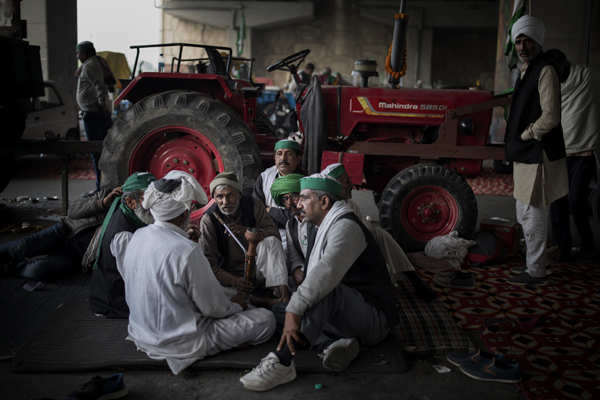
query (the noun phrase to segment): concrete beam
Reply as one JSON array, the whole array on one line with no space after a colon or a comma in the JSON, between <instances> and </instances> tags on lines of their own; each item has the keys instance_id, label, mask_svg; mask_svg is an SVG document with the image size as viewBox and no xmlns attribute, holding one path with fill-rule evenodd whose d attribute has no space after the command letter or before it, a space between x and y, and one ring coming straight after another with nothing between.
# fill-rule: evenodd
<instances>
[{"instance_id":1,"label":"concrete beam","mask_svg":"<svg viewBox=\"0 0 600 400\"><path fill-rule=\"evenodd\" d=\"M190 21L224 29L240 24L240 12L235 12L243 9L244 13L246 26L250 28L265 28L314 20L314 4L310 1L287 2L281 1L198 1L184 0L182 1L166 1L156 7L163 9L165 13Z\"/></svg>"},{"instance_id":2,"label":"concrete beam","mask_svg":"<svg viewBox=\"0 0 600 400\"><path fill-rule=\"evenodd\" d=\"M409 26L414 26L430 28L496 28L498 11L496 3L478 2L414 2L413 0L404 12L409 15ZM393 24L393 16L397 11L397 7L384 2L377 7L378 2L373 3L369 2L360 2L358 4L360 11L360 16L376 22L392 26ZM419 19L413 20L413 15L419 15Z\"/></svg>"}]
</instances>

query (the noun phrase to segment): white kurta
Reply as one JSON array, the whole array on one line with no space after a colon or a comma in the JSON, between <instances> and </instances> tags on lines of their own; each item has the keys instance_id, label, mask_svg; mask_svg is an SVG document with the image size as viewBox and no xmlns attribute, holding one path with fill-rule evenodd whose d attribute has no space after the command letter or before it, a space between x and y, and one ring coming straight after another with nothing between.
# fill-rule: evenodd
<instances>
[{"instance_id":1,"label":"white kurta","mask_svg":"<svg viewBox=\"0 0 600 400\"><path fill-rule=\"evenodd\" d=\"M264 171L261 174L263 186L263 191L265 198L265 206L268 207L281 207L276 204L273 198L272 198L270 189L274 181L278 176L278 171L275 165L268 168Z\"/></svg>"},{"instance_id":2,"label":"white kurta","mask_svg":"<svg viewBox=\"0 0 600 400\"><path fill-rule=\"evenodd\" d=\"M186 233L175 225L165 222L156 222L133 233L123 232L116 235L111 244L111 251L117 261L117 266L125 284L126 300L130 310L128 332L129 338L152 359L166 359L172 371L176 374L197 360L244 343L256 344L268 340L274 332L275 321L271 312L261 309L243 311L238 304L232 303L215 277L199 245L188 239Z\"/></svg>"}]
</instances>

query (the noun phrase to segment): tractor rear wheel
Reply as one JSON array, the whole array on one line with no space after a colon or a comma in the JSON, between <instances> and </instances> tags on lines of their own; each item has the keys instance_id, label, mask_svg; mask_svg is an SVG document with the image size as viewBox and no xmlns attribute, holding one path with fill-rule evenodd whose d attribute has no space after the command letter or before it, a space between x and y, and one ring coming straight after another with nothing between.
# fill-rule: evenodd
<instances>
[{"instance_id":1,"label":"tractor rear wheel","mask_svg":"<svg viewBox=\"0 0 600 400\"><path fill-rule=\"evenodd\" d=\"M196 92L171 91L149 96L136 103L116 120L104 141L100 164L103 185L119 185L134 171L149 171L159 179L171 170L182 170L194 175L209 196L209 184L216 174L225 171L232 171L236 173L241 184L247 190L251 188L261 169L261 161L258 148L251 132L240 117L231 108L219 101Z\"/></svg>"},{"instance_id":2,"label":"tractor rear wheel","mask_svg":"<svg viewBox=\"0 0 600 400\"><path fill-rule=\"evenodd\" d=\"M390 180L383 191L380 202L380 215L382 227L390 232L399 243L408 251L417 251L422 250L427 242L434 237L447 234L454 230L458 231L460 236L467 237L474 231L477 221L477 202L472 190L461 175L444 167L438 165L418 164L401 171Z\"/></svg>"}]
</instances>

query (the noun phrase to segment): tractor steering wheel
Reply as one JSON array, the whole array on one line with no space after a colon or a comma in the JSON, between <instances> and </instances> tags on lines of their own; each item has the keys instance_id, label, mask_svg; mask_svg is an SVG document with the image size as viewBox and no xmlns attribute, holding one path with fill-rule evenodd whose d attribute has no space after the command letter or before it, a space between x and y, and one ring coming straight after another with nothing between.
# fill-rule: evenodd
<instances>
[{"instance_id":1,"label":"tractor steering wheel","mask_svg":"<svg viewBox=\"0 0 600 400\"><path fill-rule=\"evenodd\" d=\"M290 66L292 66L294 70L297 70L298 66L303 62L306 56L310 53L310 49L305 49L284 58L266 67L266 69L269 73L275 70L281 70L291 72L295 72L290 69Z\"/></svg>"}]
</instances>

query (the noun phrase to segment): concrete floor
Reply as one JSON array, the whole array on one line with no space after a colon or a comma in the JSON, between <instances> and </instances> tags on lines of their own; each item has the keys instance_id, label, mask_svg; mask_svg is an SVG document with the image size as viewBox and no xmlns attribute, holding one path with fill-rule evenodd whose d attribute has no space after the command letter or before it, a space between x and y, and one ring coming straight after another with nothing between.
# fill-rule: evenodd
<instances>
[{"instance_id":1,"label":"concrete floor","mask_svg":"<svg viewBox=\"0 0 600 400\"><path fill-rule=\"evenodd\" d=\"M405 374L303 374L295 381L270 392L259 394L245 391L237 380L243 372L238 370L205 371L174 376L169 371L125 371L125 379L130 392L129 399L162 399L166 398L207 399L288 399L329 399L335 397L353 399L431 399L518 399L519 395L517 385L480 382L466 377L443 359L426 358L411 360L412 368ZM0 310L4 327L0 336L4 342L0 348L5 357L33 336L36 330L49 321L52 309L69 297L87 290L80 278L48 285L44 294L28 293L21 289L23 280L5 278L0 281ZM0 360L0 399L32 399L44 397L60 398L78 387L92 376L97 374L106 375L111 372L60 374L15 374L10 372L10 359ZM58 179L21 179L17 178L0 194L0 198L11 199L20 195L28 195L36 197L60 194L60 185ZM48 212L48 207L59 212L61 203L54 201L16 206L9 202L11 215L4 219L3 223L22 220L41 221L49 224L58 217ZM495 216L514 218L514 202L510 197L480 196L478 200L480 219ZM70 198L94 188L94 181L72 181L70 185ZM434 371L433 364L441 364L450 367L451 372L443 374ZM12 235L2 234L0 241L10 240ZM321 389L315 389L315 384L323 384Z\"/></svg>"}]
</instances>

